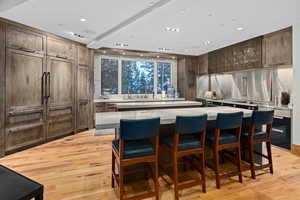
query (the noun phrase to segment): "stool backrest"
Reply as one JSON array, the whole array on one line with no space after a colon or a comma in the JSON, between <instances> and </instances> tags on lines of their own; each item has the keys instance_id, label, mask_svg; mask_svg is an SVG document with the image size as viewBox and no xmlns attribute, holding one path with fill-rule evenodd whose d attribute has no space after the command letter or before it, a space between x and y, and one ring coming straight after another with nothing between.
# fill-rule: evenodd
<instances>
[{"instance_id":1,"label":"stool backrest","mask_svg":"<svg viewBox=\"0 0 300 200\"><path fill-rule=\"evenodd\" d=\"M129 140L136 140L149 138L160 135L159 134L160 126L160 118L154 118L150 119L134 120L129 120L123 119L125 120L120 120L120 139Z\"/></svg>"},{"instance_id":2,"label":"stool backrest","mask_svg":"<svg viewBox=\"0 0 300 200\"><path fill-rule=\"evenodd\" d=\"M253 111L251 121L251 125L259 126L261 125L272 124L273 122L273 117L274 111L272 110L268 110L270 111Z\"/></svg>"},{"instance_id":3,"label":"stool backrest","mask_svg":"<svg viewBox=\"0 0 300 200\"><path fill-rule=\"evenodd\" d=\"M216 128L223 130L229 129L233 129L238 128L242 126L243 112L237 112L235 113L218 113L217 118L216 124Z\"/></svg>"},{"instance_id":4,"label":"stool backrest","mask_svg":"<svg viewBox=\"0 0 300 200\"><path fill-rule=\"evenodd\" d=\"M202 114L204 115L194 116L176 116L176 128L175 132L179 134L183 134L194 133L200 132L206 130L207 118L207 114Z\"/></svg>"}]
</instances>

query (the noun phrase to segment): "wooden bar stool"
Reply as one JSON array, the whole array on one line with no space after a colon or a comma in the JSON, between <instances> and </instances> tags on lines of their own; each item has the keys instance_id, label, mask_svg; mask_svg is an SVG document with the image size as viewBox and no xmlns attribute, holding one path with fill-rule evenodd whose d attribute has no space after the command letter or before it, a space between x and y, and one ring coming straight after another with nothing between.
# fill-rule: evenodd
<instances>
[{"instance_id":1,"label":"wooden bar stool","mask_svg":"<svg viewBox=\"0 0 300 200\"><path fill-rule=\"evenodd\" d=\"M202 191L206 193L205 170L205 137L206 131L207 115L193 116L176 116L176 126L175 133L173 137L169 137L162 139L161 149L168 152L172 155L173 166L173 174L171 175L167 174L172 180L174 184L175 199L178 200L179 198L178 191L186 188L191 187L197 186L202 184ZM185 156L194 155L198 155L199 153L200 157L201 168L197 169L201 175L201 179L196 177L195 181L187 183L179 183L178 176L178 159Z\"/></svg>"},{"instance_id":2,"label":"wooden bar stool","mask_svg":"<svg viewBox=\"0 0 300 200\"><path fill-rule=\"evenodd\" d=\"M271 153L271 137L272 131L273 115L274 111L253 111L253 113L251 119L251 123L249 128L247 132L243 132L242 135L242 139L247 141L247 143L249 158L251 174L252 179L256 179L255 170L266 168L270 168L270 173L273 174L272 154ZM264 143L262 142L266 142L267 151L267 155L264 155L258 152L254 151L254 145L258 143ZM254 153L259 155L269 160L269 164L259 166L255 166ZM264 125L266 125L266 131L257 130L258 126L259 127Z\"/></svg>"},{"instance_id":3,"label":"wooden bar stool","mask_svg":"<svg viewBox=\"0 0 300 200\"><path fill-rule=\"evenodd\" d=\"M130 199L134 200L152 197L156 197L156 200L160 199L159 198L158 165L159 135L160 125L160 118L152 118L154 119L132 120L120 120L120 136L119 140L114 140L112 143L112 187L115 187L115 182L118 184L120 200ZM125 176L124 167L132 165L138 164L143 163L150 164L151 170L153 175L153 179L155 187L155 191L143 194L137 195L133 197L127 198L124 189L124 180ZM115 172L116 168L115 164L119 165L118 166L118 173Z\"/></svg>"},{"instance_id":4,"label":"wooden bar stool","mask_svg":"<svg viewBox=\"0 0 300 200\"><path fill-rule=\"evenodd\" d=\"M243 112L239 112L235 113L220 113L217 115L216 126L214 132L207 134L206 140L208 145L212 148L214 161L215 163L215 167L212 167L215 172L216 180L216 187L220 190L220 178L222 178L237 175L239 176L239 182L243 183L242 182L241 161L241 151L240 144L241 130L242 124ZM232 173L228 173L224 175L220 176L219 172L220 158L218 153L226 149L235 149L236 153L236 158L235 163L237 167L237 172Z\"/></svg>"}]
</instances>

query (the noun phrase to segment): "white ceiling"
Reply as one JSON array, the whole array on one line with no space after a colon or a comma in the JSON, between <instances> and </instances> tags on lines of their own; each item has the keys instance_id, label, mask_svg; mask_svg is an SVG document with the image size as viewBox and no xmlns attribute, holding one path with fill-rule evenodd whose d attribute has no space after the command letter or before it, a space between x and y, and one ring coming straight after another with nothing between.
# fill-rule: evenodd
<instances>
[{"instance_id":1,"label":"white ceiling","mask_svg":"<svg viewBox=\"0 0 300 200\"><path fill-rule=\"evenodd\" d=\"M165 48L170 49L167 53L175 53L191 55L197 55L223 47L228 45L287 27L300 20L299 8L300 4L300 0L159 0L71 0L28 0L23 3L17 5L7 10L0 12L0 16L6 18L81 42L95 48L104 47L116 48L116 43L125 43L129 46L122 48L149 51L159 51L158 48ZM165 27L179 28L181 32L166 32ZM88 37L84 39L77 38L71 35L70 32L77 33ZM81 17L88 20L85 22L80 22ZM207 41L212 41L209 45L203 44ZM237 30L238 27L244 27L242 31Z\"/></svg>"}]
</instances>

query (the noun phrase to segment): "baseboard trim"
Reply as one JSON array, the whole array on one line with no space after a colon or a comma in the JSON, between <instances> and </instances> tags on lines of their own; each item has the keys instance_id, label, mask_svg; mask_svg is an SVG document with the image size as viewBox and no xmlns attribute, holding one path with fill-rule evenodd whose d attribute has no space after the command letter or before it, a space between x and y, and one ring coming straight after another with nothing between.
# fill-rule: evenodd
<instances>
[{"instance_id":1,"label":"baseboard trim","mask_svg":"<svg viewBox=\"0 0 300 200\"><path fill-rule=\"evenodd\" d=\"M299 156L300 156L300 145L292 144L291 148L291 152L296 155Z\"/></svg>"}]
</instances>

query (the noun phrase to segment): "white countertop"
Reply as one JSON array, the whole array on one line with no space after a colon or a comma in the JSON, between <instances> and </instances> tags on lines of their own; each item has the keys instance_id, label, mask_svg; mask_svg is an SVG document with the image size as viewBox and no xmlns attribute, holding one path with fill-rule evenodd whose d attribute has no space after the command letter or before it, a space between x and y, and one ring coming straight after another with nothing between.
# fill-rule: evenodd
<instances>
[{"instance_id":1,"label":"white countertop","mask_svg":"<svg viewBox=\"0 0 300 200\"><path fill-rule=\"evenodd\" d=\"M244 112L244 118L251 117L252 110L222 106L218 107L209 107L193 108L171 109L162 109L147 111L148 110L136 111L114 112L96 113L96 129L118 128L120 123L120 119L143 119L159 117L161 118L161 124L171 124L175 123L176 116L180 115L187 116L199 115L204 114L208 114L208 120L216 120L217 114L222 113L240 112L240 111Z\"/></svg>"},{"instance_id":2,"label":"white countertop","mask_svg":"<svg viewBox=\"0 0 300 200\"><path fill-rule=\"evenodd\" d=\"M140 99L94 99L94 103L121 103L138 102L158 102L175 101L185 101L185 98L172 98L156 99L147 98L143 99L142 98Z\"/></svg>"},{"instance_id":3,"label":"white countertop","mask_svg":"<svg viewBox=\"0 0 300 200\"><path fill-rule=\"evenodd\" d=\"M144 102L126 103L115 103L115 104L118 109L122 109L139 108L156 108L161 107L159 108L174 107L190 107L188 106L195 107L199 107L203 105L201 102L193 101L165 101L163 102Z\"/></svg>"}]
</instances>

